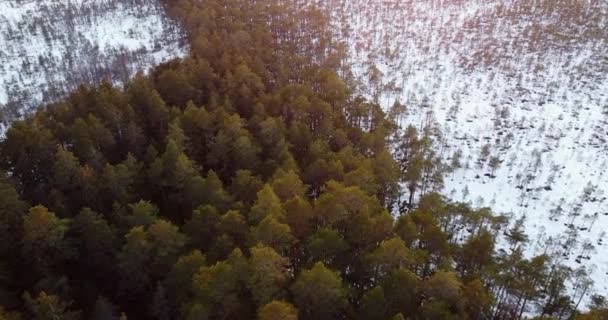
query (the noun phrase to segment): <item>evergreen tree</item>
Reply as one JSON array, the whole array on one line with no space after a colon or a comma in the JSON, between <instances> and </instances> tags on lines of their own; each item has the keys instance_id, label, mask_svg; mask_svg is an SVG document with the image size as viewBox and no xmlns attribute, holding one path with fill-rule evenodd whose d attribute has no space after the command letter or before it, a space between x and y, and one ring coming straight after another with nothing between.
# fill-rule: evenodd
<instances>
[{"instance_id":1,"label":"evergreen tree","mask_svg":"<svg viewBox=\"0 0 608 320\"><path fill-rule=\"evenodd\" d=\"M251 292L255 303L259 306L263 306L270 303L274 300L282 298L285 294L283 290L288 280L288 260L280 255L271 248L267 247L258 246L251 249L251 257L249 260L250 268L249 277L247 281L247 286Z\"/></svg>"},{"instance_id":2,"label":"evergreen tree","mask_svg":"<svg viewBox=\"0 0 608 320\"><path fill-rule=\"evenodd\" d=\"M80 312L69 310L71 303L63 301L57 296L53 295L49 295L42 291L38 296L34 298L28 293L24 294L25 305L30 319L35 320L61 319L68 320L76 320L81 319Z\"/></svg>"},{"instance_id":3,"label":"evergreen tree","mask_svg":"<svg viewBox=\"0 0 608 320\"><path fill-rule=\"evenodd\" d=\"M294 306L286 302L280 301L272 301L259 309L257 319L260 320L271 320L275 319L290 320L298 320L298 313Z\"/></svg>"},{"instance_id":4,"label":"evergreen tree","mask_svg":"<svg viewBox=\"0 0 608 320\"><path fill-rule=\"evenodd\" d=\"M66 238L66 234L69 228L69 220L58 218L53 212L49 212L47 208L41 205L30 208L28 213L23 219L22 257L26 261L41 275L49 275L53 273L55 268L60 268L63 263L71 256L71 249L69 243Z\"/></svg>"},{"instance_id":5,"label":"evergreen tree","mask_svg":"<svg viewBox=\"0 0 608 320\"><path fill-rule=\"evenodd\" d=\"M295 303L299 310L302 319L331 319L337 314L346 306L346 292L343 287L341 278L329 269L323 263L318 262L311 269L302 271L291 288Z\"/></svg>"}]
</instances>

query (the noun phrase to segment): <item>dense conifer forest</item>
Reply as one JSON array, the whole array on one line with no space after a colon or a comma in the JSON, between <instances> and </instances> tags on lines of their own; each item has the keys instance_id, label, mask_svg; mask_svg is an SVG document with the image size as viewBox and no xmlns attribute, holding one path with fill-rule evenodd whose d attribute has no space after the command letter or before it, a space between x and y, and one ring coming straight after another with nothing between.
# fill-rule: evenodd
<instances>
[{"instance_id":1,"label":"dense conifer forest","mask_svg":"<svg viewBox=\"0 0 608 320\"><path fill-rule=\"evenodd\" d=\"M608 302L601 296L593 296L589 307L580 304L591 285L588 277L555 262L549 255L527 257L523 252L528 240L519 222L509 226L507 218L493 213L490 208L472 208L434 192L448 170L435 156L431 131L398 125L398 117L354 93L343 45L334 39L326 13L295 1L258 0L165 0L169 12L182 23L191 46L190 57L161 65L147 75L140 74L122 88L105 83L98 87L81 87L64 100L49 105L23 121L14 122L0 143L0 320L146 319L290 319L514 319L533 316L542 319L606 319ZM498 236L508 238L507 248L497 247ZM567 280L578 284L575 291L564 287Z\"/></svg>"}]
</instances>

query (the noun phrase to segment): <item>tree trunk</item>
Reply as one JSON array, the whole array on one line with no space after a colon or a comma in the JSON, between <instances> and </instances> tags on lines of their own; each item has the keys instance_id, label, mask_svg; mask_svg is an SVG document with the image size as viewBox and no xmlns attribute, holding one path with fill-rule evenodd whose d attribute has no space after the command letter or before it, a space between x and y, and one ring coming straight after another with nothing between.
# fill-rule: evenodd
<instances>
[{"instance_id":1,"label":"tree trunk","mask_svg":"<svg viewBox=\"0 0 608 320\"><path fill-rule=\"evenodd\" d=\"M411 210L412 210L413 206L413 201L414 197L415 189L411 188L410 191L410 193L408 203L408 209Z\"/></svg>"}]
</instances>

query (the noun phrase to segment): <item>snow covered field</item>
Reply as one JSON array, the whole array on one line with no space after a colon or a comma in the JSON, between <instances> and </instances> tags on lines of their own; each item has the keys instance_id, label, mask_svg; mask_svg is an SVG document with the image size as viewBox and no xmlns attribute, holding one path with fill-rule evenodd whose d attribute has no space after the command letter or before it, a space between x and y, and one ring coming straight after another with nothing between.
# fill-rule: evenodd
<instances>
[{"instance_id":1,"label":"snow covered field","mask_svg":"<svg viewBox=\"0 0 608 320\"><path fill-rule=\"evenodd\" d=\"M52 101L72 90L81 83L97 83L104 79L110 79L119 85L139 70L145 70L156 64L187 53L183 40L183 36L176 23L168 18L158 1L130 0L123 1L115 0L1 0L0 8L0 118L5 126L7 121L32 110L42 101Z\"/></svg>"},{"instance_id":2,"label":"snow covered field","mask_svg":"<svg viewBox=\"0 0 608 320\"><path fill-rule=\"evenodd\" d=\"M530 240L528 251L538 253L547 252L573 268L585 267L595 282L594 292L608 295L608 199L608 175L605 171L608 163L608 0L544 0L526 1L504 0L493 1L471 0L390 1L386 0L335 0L316 2L331 9L336 29L348 44L355 74L362 84L362 90L377 98L387 110L397 99L407 107L404 123L420 127L430 117L442 131L441 157L448 162L458 149L462 154L462 168L447 176L442 192L455 200L466 201L478 206L491 206L496 212L512 215L513 221L525 215L525 228ZM494 156L498 168L492 169L489 164Z\"/></svg>"}]
</instances>

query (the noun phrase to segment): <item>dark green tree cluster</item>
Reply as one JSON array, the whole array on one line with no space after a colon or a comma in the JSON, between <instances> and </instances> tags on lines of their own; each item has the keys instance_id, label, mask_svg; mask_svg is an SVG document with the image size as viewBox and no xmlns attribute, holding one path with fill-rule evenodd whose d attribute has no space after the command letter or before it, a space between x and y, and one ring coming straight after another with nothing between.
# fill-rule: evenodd
<instances>
[{"instance_id":1,"label":"dark green tree cluster","mask_svg":"<svg viewBox=\"0 0 608 320\"><path fill-rule=\"evenodd\" d=\"M486 210L450 202L435 193L422 192L433 180L433 155L426 133L420 138L413 128L402 133L378 105L352 95L342 78L343 56L341 47L333 42L325 14L298 6L298 2L229 0L166 0L166 4L187 30L192 53L190 58L161 65L148 76L139 75L121 89L106 83L97 88L80 88L63 101L50 105L31 117L14 123L0 144L0 319L261 319L512 319L535 306L546 316L572 315L572 300L566 296L563 281L570 271L551 264L546 255L527 260L521 255L526 236L510 229L511 251L495 251L496 238L505 230L506 220ZM391 150L393 136L405 137L396 161ZM407 197L407 212L398 210L401 196Z\"/></svg>"}]
</instances>

